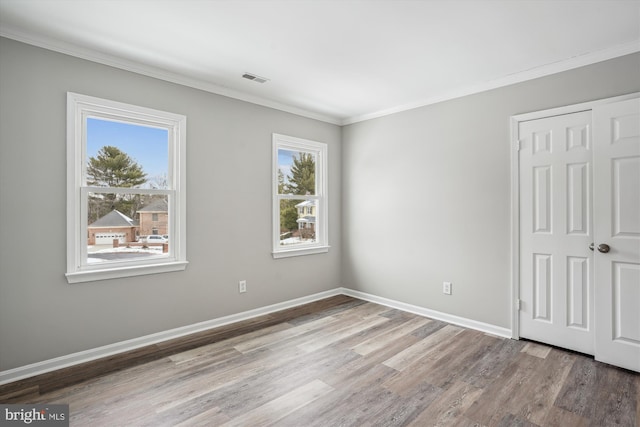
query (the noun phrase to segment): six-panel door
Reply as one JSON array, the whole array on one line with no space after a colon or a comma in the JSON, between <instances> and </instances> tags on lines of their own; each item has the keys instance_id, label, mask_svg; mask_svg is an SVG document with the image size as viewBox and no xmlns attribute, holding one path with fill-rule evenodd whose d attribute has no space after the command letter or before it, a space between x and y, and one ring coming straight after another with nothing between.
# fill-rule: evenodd
<instances>
[{"instance_id":1,"label":"six-panel door","mask_svg":"<svg viewBox=\"0 0 640 427\"><path fill-rule=\"evenodd\" d=\"M597 360L640 372L640 98L594 107L593 114L594 142L594 188L595 254L596 343L595 356ZM597 248L606 249L603 245L607 245L609 252L599 252Z\"/></svg>"},{"instance_id":2,"label":"six-panel door","mask_svg":"<svg viewBox=\"0 0 640 427\"><path fill-rule=\"evenodd\" d=\"M591 112L587 111L522 122L519 126L520 148L520 297L521 301L520 322L520 336L590 354L594 353L593 275L593 255L589 248L592 241L591 161L592 157L591 126Z\"/></svg>"}]
</instances>

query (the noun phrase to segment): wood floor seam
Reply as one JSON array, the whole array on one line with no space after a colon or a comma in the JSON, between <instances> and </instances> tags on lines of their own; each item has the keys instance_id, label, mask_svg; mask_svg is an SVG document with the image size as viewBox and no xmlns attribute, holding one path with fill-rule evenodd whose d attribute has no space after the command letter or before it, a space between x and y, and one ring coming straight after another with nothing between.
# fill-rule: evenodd
<instances>
[{"instance_id":1,"label":"wood floor seam","mask_svg":"<svg viewBox=\"0 0 640 427\"><path fill-rule=\"evenodd\" d=\"M506 339L342 295L291 309L170 342L161 343L114 358L48 374L0 387L0 403L69 403L71 426L293 426L356 426L617 427L638 427L640 422L640 375L595 361L590 357L534 342Z\"/></svg>"}]
</instances>

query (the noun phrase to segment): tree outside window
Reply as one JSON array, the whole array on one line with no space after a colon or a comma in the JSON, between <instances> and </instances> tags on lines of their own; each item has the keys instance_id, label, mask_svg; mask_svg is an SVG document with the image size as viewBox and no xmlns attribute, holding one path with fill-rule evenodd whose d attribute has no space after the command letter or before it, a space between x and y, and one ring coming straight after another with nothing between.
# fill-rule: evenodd
<instances>
[{"instance_id":1,"label":"tree outside window","mask_svg":"<svg viewBox=\"0 0 640 427\"><path fill-rule=\"evenodd\" d=\"M185 225L184 172L186 121L184 116L78 94L68 93L68 205L67 278L70 283L181 270L186 267L185 240L184 235ZM139 244L141 222L150 223L153 214L156 232L175 236L171 243ZM149 226L143 235L151 234Z\"/></svg>"},{"instance_id":2,"label":"tree outside window","mask_svg":"<svg viewBox=\"0 0 640 427\"><path fill-rule=\"evenodd\" d=\"M280 135L274 135L274 207L278 208L274 210L274 257L297 255L327 251L327 231L328 223L326 215L326 144Z\"/></svg>"}]
</instances>

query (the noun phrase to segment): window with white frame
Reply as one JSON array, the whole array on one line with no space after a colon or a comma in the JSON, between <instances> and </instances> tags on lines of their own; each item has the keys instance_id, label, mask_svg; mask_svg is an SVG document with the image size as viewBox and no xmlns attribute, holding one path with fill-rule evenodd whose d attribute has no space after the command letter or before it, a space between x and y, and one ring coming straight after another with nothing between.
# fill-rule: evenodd
<instances>
[{"instance_id":1,"label":"window with white frame","mask_svg":"<svg viewBox=\"0 0 640 427\"><path fill-rule=\"evenodd\" d=\"M67 271L66 276L69 283L74 283L183 270L186 268L186 189L185 184L186 120L185 116L74 93L67 93ZM171 239L146 240L146 236L155 234L168 235Z\"/></svg>"},{"instance_id":2,"label":"window with white frame","mask_svg":"<svg viewBox=\"0 0 640 427\"><path fill-rule=\"evenodd\" d=\"M327 252L329 247L328 242L327 173L327 144L278 134L273 134L273 257L277 258Z\"/></svg>"}]
</instances>

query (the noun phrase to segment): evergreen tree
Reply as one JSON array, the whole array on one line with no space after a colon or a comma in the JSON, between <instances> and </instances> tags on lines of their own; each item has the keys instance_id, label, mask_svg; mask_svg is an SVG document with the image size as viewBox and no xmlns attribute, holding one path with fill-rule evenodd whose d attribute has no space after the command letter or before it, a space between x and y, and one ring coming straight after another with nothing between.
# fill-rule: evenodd
<instances>
[{"instance_id":1,"label":"evergreen tree","mask_svg":"<svg viewBox=\"0 0 640 427\"><path fill-rule=\"evenodd\" d=\"M298 229L298 222L297 224L298 214L296 207L295 209L296 200L280 200L280 221L281 231L293 231Z\"/></svg>"},{"instance_id":2,"label":"evergreen tree","mask_svg":"<svg viewBox=\"0 0 640 427\"><path fill-rule=\"evenodd\" d=\"M300 156L293 156L293 163L291 169L291 174L285 178L283 171L278 170L278 190L279 194L311 195L315 195L315 159L312 153L300 153ZM280 224L281 232L292 231L298 230L298 212L295 206L300 200L284 199L280 201Z\"/></svg>"},{"instance_id":3,"label":"evergreen tree","mask_svg":"<svg viewBox=\"0 0 640 427\"><path fill-rule=\"evenodd\" d=\"M91 186L106 187L133 188L146 182L146 175L141 167L128 155L115 146L103 146L95 157L90 158L87 167L87 184ZM106 194L101 193L89 198L89 213L88 220L89 224L102 217L112 210L115 209L132 218L141 206L140 194L116 194L112 193Z\"/></svg>"},{"instance_id":4,"label":"evergreen tree","mask_svg":"<svg viewBox=\"0 0 640 427\"><path fill-rule=\"evenodd\" d=\"M315 157L310 153L300 153L300 157L294 156L293 159L293 163L291 169L291 176L289 176L289 186L293 194L304 195L315 195Z\"/></svg>"},{"instance_id":5,"label":"evergreen tree","mask_svg":"<svg viewBox=\"0 0 640 427\"><path fill-rule=\"evenodd\" d=\"M278 194L285 194L287 189L287 185L285 183L284 178L284 174L279 168L277 172L278 184Z\"/></svg>"},{"instance_id":6,"label":"evergreen tree","mask_svg":"<svg viewBox=\"0 0 640 427\"><path fill-rule=\"evenodd\" d=\"M280 229L281 233L297 229L297 211L295 207L296 200L281 199L280 202ZM280 170L278 170L277 174L278 184L278 194L286 194L290 191L289 187L285 181L284 173Z\"/></svg>"},{"instance_id":7,"label":"evergreen tree","mask_svg":"<svg viewBox=\"0 0 640 427\"><path fill-rule=\"evenodd\" d=\"M88 185L93 186L128 188L132 188L140 185L146 182L146 175L138 164L128 155L115 146L105 146L101 148L96 157L90 157L87 169Z\"/></svg>"}]
</instances>

